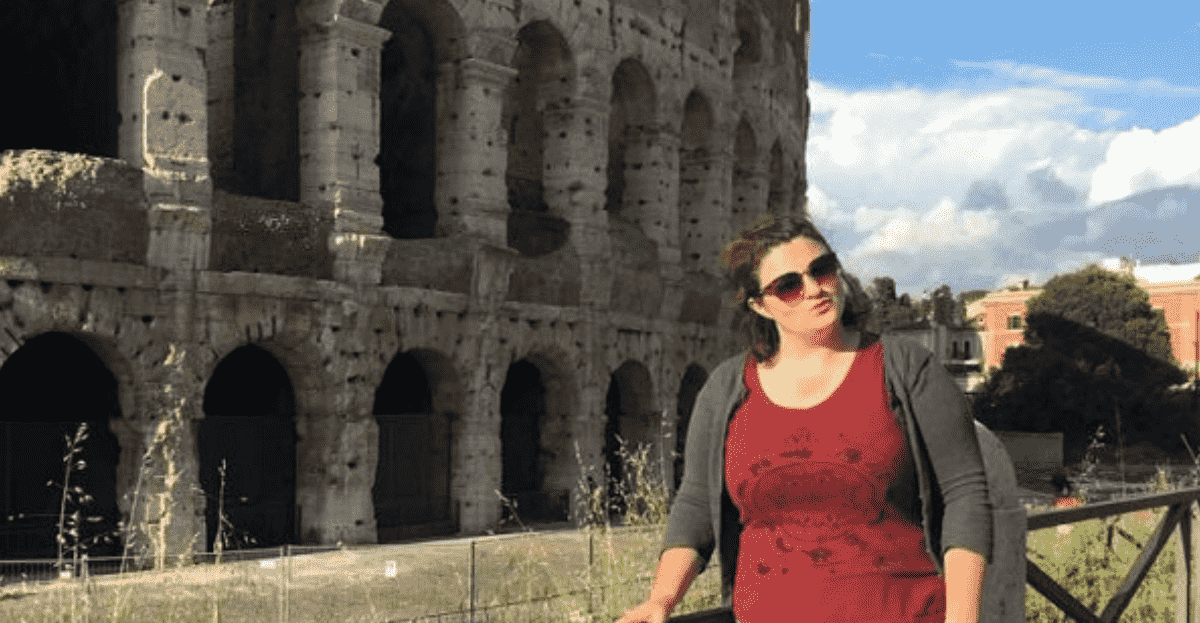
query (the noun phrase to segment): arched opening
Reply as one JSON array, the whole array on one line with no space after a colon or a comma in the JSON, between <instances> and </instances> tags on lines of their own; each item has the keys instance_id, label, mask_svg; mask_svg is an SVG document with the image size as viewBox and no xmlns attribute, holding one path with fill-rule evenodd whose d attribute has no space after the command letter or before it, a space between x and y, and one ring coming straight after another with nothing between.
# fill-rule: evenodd
<instances>
[{"instance_id":1,"label":"arched opening","mask_svg":"<svg viewBox=\"0 0 1200 623\"><path fill-rule=\"evenodd\" d=\"M768 169L768 199L767 204L768 212L773 215L779 215L785 212L784 199L784 182L783 155L781 143L777 138L770 151L770 157Z\"/></svg>"},{"instance_id":2,"label":"arched opening","mask_svg":"<svg viewBox=\"0 0 1200 623\"><path fill-rule=\"evenodd\" d=\"M437 219L435 202L436 166L436 122L437 62L433 37L416 17L408 13L401 2L392 2L386 8L379 24L393 33L382 49L380 101L380 150L376 162L380 168L380 191L383 201L384 230L395 238L430 238L435 236Z\"/></svg>"},{"instance_id":3,"label":"arched opening","mask_svg":"<svg viewBox=\"0 0 1200 623\"><path fill-rule=\"evenodd\" d=\"M761 209L755 203L758 196L755 177L757 165L757 145L753 130L747 120L743 117L736 128L734 152L735 157L732 175L733 204L731 210L731 225L735 233L749 224Z\"/></svg>"},{"instance_id":4,"label":"arched opening","mask_svg":"<svg viewBox=\"0 0 1200 623\"><path fill-rule=\"evenodd\" d=\"M199 482L206 496L206 548L212 551L218 527L218 513L222 511L227 522L222 529L227 549L276 546L295 542L295 444L295 395L288 374L276 358L261 347L252 344L238 348L225 357L215 369L205 389L203 407L205 416L198 429L200 468ZM223 501L220 468L223 460L225 464Z\"/></svg>"},{"instance_id":5,"label":"arched opening","mask_svg":"<svg viewBox=\"0 0 1200 623\"><path fill-rule=\"evenodd\" d=\"M560 215L552 214L545 198L543 174L549 167L544 158L546 139L544 114L562 109L569 103L574 89L574 62L567 42L549 22L539 21L524 26L518 33L513 63L517 73L506 91L501 114L503 126L508 130L508 152L505 179L510 212L507 227L507 245L529 257L543 255L562 247L567 241L567 222Z\"/></svg>"},{"instance_id":6,"label":"arched opening","mask_svg":"<svg viewBox=\"0 0 1200 623\"><path fill-rule=\"evenodd\" d=\"M636 60L626 59L619 64L613 74L608 134L608 158L606 198L606 209L611 216L621 216L632 222L640 222L643 213L638 208L651 200L655 182L647 176L650 172L644 161L650 156L648 142L656 131L655 123L656 101L653 82L644 66Z\"/></svg>"},{"instance_id":7,"label":"arched opening","mask_svg":"<svg viewBox=\"0 0 1200 623\"><path fill-rule=\"evenodd\" d=\"M389 365L376 392L373 411L380 429L376 476L372 492L379 543L385 543L413 537L452 533L455 529L450 502L450 481L451 413L447 411L457 379L448 361L438 353L417 350L398 354Z\"/></svg>"},{"instance_id":8,"label":"arched opening","mask_svg":"<svg viewBox=\"0 0 1200 623\"><path fill-rule=\"evenodd\" d=\"M228 159L232 166L221 166L221 162L214 162L214 186L238 194L275 200L298 201L300 172L298 95L299 91L298 33L294 0L274 0L256 1L240 0L233 4L233 119L231 136L226 137L232 149L219 157ZM220 143L209 147L220 149Z\"/></svg>"},{"instance_id":9,"label":"arched opening","mask_svg":"<svg viewBox=\"0 0 1200 623\"><path fill-rule=\"evenodd\" d=\"M611 375L609 388L606 396L605 457L609 480L608 486L609 510L618 514L624 514L627 504L623 494L637 485L628 479L632 475L627 468L625 457L631 456L644 446L650 447L647 457L652 461L659 460L661 437L661 419L655 410L653 382L646 367L637 361L627 361Z\"/></svg>"},{"instance_id":10,"label":"arched opening","mask_svg":"<svg viewBox=\"0 0 1200 623\"><path fill-rule=\"evenodd\" d=\"M118 154L118 126L121 122L117 104L117 4L111 0L15 0L6 2L0 22L0 50L7 61L5 75L7 122L0 126L0 150L37 148L115 158Z\"/></svg>"},{"instance_id":11,"label":"arched opening","mask_svg":"<svg viewBox=\"0 0 1200 623\"><path fill-rule=\"evenodd\" d=\"M691 364L687 368L681 382L677 398L677 420L675 434L674 463L674 490L678 489L682 481L684 465L684 453L689 423L696 398L707 379L707 373L699 365Z\"/></svg>"},{"instance_id":12,"label":"arched opening","mask_svg":"<svg viewBox=\"0 0 1200 623\"><path fill-rule=\"evenodd\" d=\"M527 359L514 362L509 368L500 398L502 466L501 493L514 502L522 522L565 520L568 514L569 499L566 491L547 489L548 469L557 455L548 445L547 428L552 422L547 406L547 384L539 367ZM506 517L511 517L511 507L504 510Z\"/></svg>"},{"instance_id":13,"label":"arched opening","mask_svg":"<svg viewBox=\"0 0 1200 623\"><path fill-rule=\"evenodd\" d=\"M66 514L81 510L81 517L100 517L99 522L82 521L79 530L79 541L100 540L87 548L90 555L120 555L121 547L117 523L120 519L116 491L116 470L120 449L115 435L110 431L109 419L121 417L117 380L101 359L85 343L68 334L51 332L29 339L0 366L0 459L0 511L0 550L5 558L48 558L57 556L57 531L65 472L66 437L74 437L81 423L87 423L86 436L74 461L83 461L83 470L73 461L69 485L93 497L89 504L68 504Z\"/></svg>"},{"instance_id":14,"label":"arched opening","mask_svg":"<svg viewBox=\"0 0 1200 623\"><path fill-rule=\"evenodd\" d=\"M711 251L715 252L718 245L714 239L711 244L705 244L704 235L707 230L711 239L719 226L709 206L703 205L711 178L710 138L713 127L713 116L711 106L705 97L697 91L692 91L686 100L680 136L679 183L679 207L682 265L685 272L697 270L705 253Z\"/></svg>"},{"instance_id":15,"label":"arched opening","mask_svg":"<svg viewBox=\"0 0 1200 623\"><path fill-rule=\"evenodd\" d=\"M739 3L735 11L735 22L739 43L734 55L734 64L733 77L735 81L746 75L748 69L753 65L761 61L762 53L761 33L757 17L752 9L746 5Z\"/></svg>"}]
</instances>

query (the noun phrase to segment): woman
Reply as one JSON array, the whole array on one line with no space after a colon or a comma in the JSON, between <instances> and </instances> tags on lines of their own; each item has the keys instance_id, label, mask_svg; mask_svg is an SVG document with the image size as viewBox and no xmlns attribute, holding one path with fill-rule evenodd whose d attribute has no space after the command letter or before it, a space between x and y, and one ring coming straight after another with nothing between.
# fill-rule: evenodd
<instances>
[{"instance_id":1,"label":"woman","mask_svg":"<svg viewBox=\"0 0 1200 623\"><path fill-rule=\"evenodd\" d=\"M930 352L907 340L870 335L857 330L870 308L860 289L853 292L828 244L810 221L780 216L743 232L726 250L724 261L739 292L751 339L752 349L718 364L697 397L687 437L683 481L670 512L663 550L648 600L625 613L616 623L659 623L668 617L717 547L720 553L724 603L742 623L853 621L857 623L943 622L976 623L986 559L991 557L992 518L982 459L964 397Z\"/></svg>"}]
</instances>

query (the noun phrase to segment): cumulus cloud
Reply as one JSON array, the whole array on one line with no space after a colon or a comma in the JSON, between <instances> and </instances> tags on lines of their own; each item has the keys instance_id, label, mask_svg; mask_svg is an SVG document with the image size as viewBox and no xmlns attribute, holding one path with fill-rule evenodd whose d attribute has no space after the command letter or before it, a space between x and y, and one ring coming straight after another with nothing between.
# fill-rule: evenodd
<instances>
[{"instance_id":1,"label":"cumulus cloud","mask_svg":"<svg viewBox=\"0 0 1200 623\"><path fill-rule=\"evenodd\" d=\"M1125 197L1137 193L1177 184L1200 184L1200 142L1200 115L1190 120L1158 132L1137 128L1120 134L1109 144L1104 162L1093 173L1088 201L1093 205Z\"/></svg>"},{"instance_id":2,"label":"cumulus cloud","mask_svg":"<svg viewBox=\"0 0 1200 623\"><path fill-rule=\"evenodd\" d=\"M812 115L806 155L810 213L855 274L866 280L885 275L895 278L898 289L914 295L946 282L956 290L993 288L1015 279L1036 283L1105 257L1126 253L1141 256L1200 252L1200 221L1194 213L1200 203L1200 142L1200 118L1160 131L1083 128L1078 121L1086 116L1120 114L1088 105L1079 89L1138 87L1117 84L1108 78L1072 75L1044 68L1003 64L992 66L1032 85L985 91L898 89L850 92L810 82ZM1142 87L1169 90L1175 88L1142 80Z\"/></svg>"}]
</instances>

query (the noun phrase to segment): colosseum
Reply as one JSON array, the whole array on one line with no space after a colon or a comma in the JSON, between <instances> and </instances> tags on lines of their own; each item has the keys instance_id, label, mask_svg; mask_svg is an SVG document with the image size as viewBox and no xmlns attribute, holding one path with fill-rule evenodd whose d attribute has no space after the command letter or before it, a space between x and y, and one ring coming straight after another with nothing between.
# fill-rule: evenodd
<instances>
[{"instance_id":1,"label":"colosseum","mask_svg":"<svg viewBox=\"0 0 1200 623\"><path fill-rule=\"evenodd\" d=\"M671 480L693 398L715 364L742 347L717 257L730 232L761 214L803 212L809 0L13 0L0 40L8 51L10 110L0 141L0 427L3 431L1 550L6 558L52 555L62 495L64 435L90 424L69 480L93 496L94 534L128 521L142 527L124 536L178 553L212 549L218 509L257 544L379 543L437 534L478 534L497 527L506 512L497 491L514 500L523 521L575 519L582 475L616 467L616 439L651 445Z\"/></svg>"}]
</instances>

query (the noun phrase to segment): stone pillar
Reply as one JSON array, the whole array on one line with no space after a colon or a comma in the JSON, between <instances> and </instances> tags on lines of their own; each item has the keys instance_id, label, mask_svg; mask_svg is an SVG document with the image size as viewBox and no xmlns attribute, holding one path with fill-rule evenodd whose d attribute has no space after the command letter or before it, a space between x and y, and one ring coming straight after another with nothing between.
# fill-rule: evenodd
<instances>
[{"instance_id":1,"label":"stone pillar","mask_svg":"<svg viewBox=\"0 0 1200 623\"><path fill-rule=\"evenodd\" d=\"M730 235L736 235L740 230L768 212L767 207L769 191L769 183L767 171L759 165L742 165L735 168L732 181L732 194L730 208L729 231Z\"/></svg>"},{"instance_id":2,"label":"stone pillar","mask_svg":"<svg viewBox=\"0 0 1200 623\"><path fill-rule=\"evenodd\" d=\"M300 79L300 199L305 204L328 207L334 216L334 229L330 236L329 248L335 254L334 279L367 285L378 284L381 278L381 265L391 239L382 232L382 199L379 193L379 172L375 157L379 150L379 100L381 52L383 43L392 35L387 30L337 14L312 21L301 10Z\"/></svg>"},{"instance_id":3,"label":"stone pillar","mask_svg":"<svg viewBox=\"0 0 1200 623\"><path fill-rule=\"evenodd\" d=\"M225 189L232 188L234 164L233 153L233 135L235 116L235 99L234 48L235 42L234 3L213 4L206 12L208 36L206 57L207 81L208 149L212 179L215 187Z\"/></svg>"},{"instance_id":4,"label":"stone pillar","mask_svg":"<svg viewBox=\"0 0 1200 623\"><path fill-rule=\"evenodd\" d=\"M544 111L543 122L547 137L545 143L543 175L544 197L551 213L570 222L569 245L579 257L581 273L580 305L596 309L607 309L611 294L612 280L610 260L611 246L608 234L608 213L604 210L606 185L608 105L602 101L584 97L576 97L568 107Z\"/></svg>"},{"instance_id":5,"label":"stone pillar","mask_svg":"<svg viewBox=\"0 0 1200 623\"><path fill-rule=\"evenodd\" d=\"M681 260L684 272L703 271L715 275L720 275L719 260L720 251L733 233L730 222L731 215L728 203L732 158L729 153L720 152L707 158L684 160L680 162Z\"/></svg>"},{"instance_id":6,"label":"stone pillar","mask_svg":"<svg viewBox=\"0 0 1200 623\"><path fill-rule=\"evenodd\" d=\"M505 180L507 153L507 133L501 126L501 110L505 90L516 73L516 69L471 57L457 64L450 62L440 64L437 85L437 176L435 199L438 214L437 233L439 237L467 234L480 237L495 246L504 247L507 243L507 222L509 210Z\"/></svg>"},{"instance_id":7,"label":"stone pillar","mask_svg":"<svg viewBox=\"0 0 1200 623\"><path fill-rule=\"evenodd\" d=\"M148 0L118 0L118 76L118 104L122 122L119 128L119 157L144 170L144 189L151 209L148 215L149 242L146 264L178 270L207 269L210 234L211 183L207 155L207 130L205 50L207 45L206 4L203 0L179 0L170 4Z\"/></svg>"}]
</instances>

